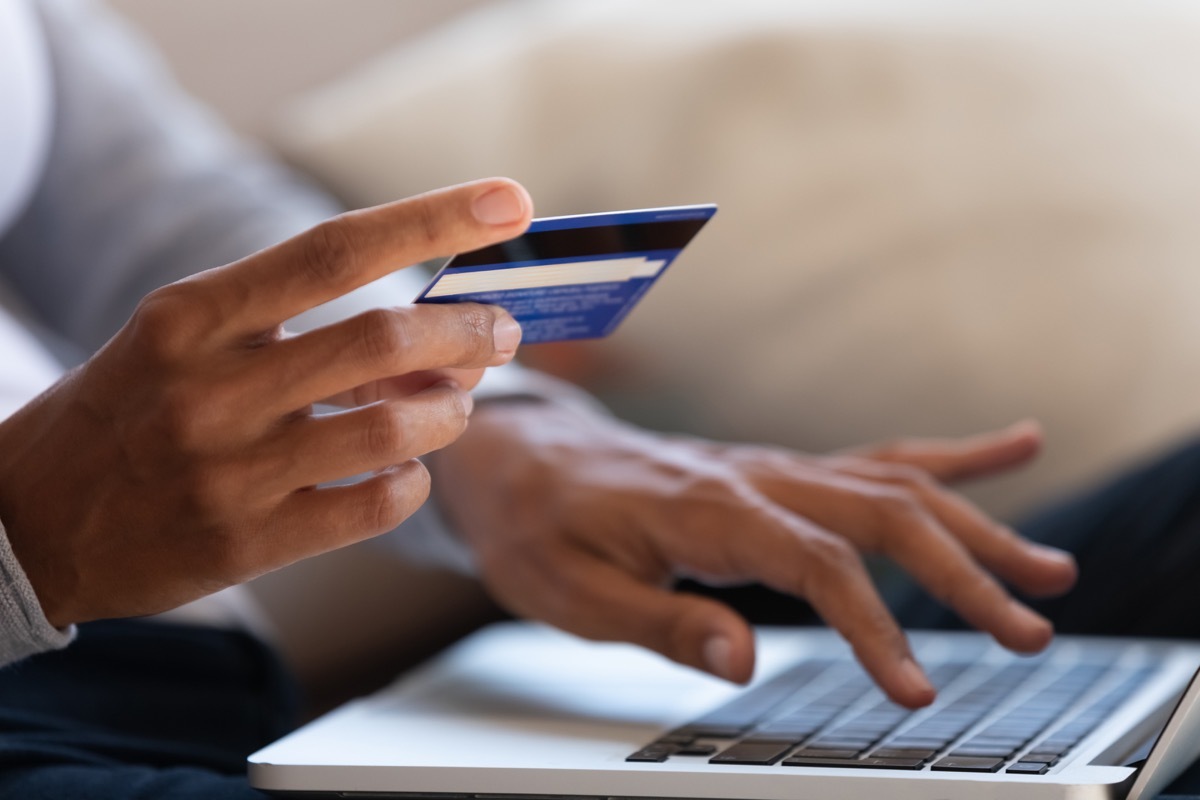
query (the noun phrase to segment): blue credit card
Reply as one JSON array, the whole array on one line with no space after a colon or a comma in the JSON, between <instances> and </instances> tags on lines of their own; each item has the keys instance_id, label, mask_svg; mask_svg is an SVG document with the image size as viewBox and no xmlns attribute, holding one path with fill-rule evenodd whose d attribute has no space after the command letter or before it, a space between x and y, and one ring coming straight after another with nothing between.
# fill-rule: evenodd
<instances>
[{"instance_id":1,"label":"blue credit card","mask_svg":"<svg viewBox=\"0 0 1200 800\"><path fill-rule=\"evenodd\" d=\"M536 219L523 235L506 242L456 256L443 267L414 301L422 303L474 302L504 306L522 326L524 344L604 337L614 330L717 210L715 205L696 205Z\"/></svg>"}]
</instances>

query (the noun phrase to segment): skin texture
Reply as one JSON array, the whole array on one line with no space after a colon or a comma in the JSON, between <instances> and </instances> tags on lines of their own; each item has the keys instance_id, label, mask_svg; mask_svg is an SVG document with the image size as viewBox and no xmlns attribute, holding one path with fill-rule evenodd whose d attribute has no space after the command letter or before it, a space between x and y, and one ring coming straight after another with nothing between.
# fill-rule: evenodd
<instances>
[{"instance_id":1,"label":"skin texture","mask_svg":"<svg viewBox=\"0 0 1200 800\"><path fill-rule=\"evenodd\" d=\"M493 178L341 216L277 246L157 290L144 299L130 321L92 358L0 425L0 519L50 622L55 625L160 612L290 563L388 531L417 509L429 493L429 474L415 458L452 442L464 429L473 404L467 392L485 367L510 361L520 340L519 326L499 308L469 304L382 309L290 338L282 333L282 321L406 265L511 239L527 228L533 205L521 186ZM311 404L332 399L352 406L339 413L314 417ZM366 473L368 477L351 485L317 485Z\"/></svg>"},{"instance_id":2,"label":"skin texture","mask_svg":"<svg viewBox=\"0 0 1200 800\"><path fill-rule=\"evenodd\" d=\"M452 473L456 479L437 483L435 494L473 550L485 585L499 602L518 615L539 619L587 638L630 641L731 681L748 681L754 666L753 633L744 619L716 600L670 591L674 579L685 576L719 584L756 581L807 599L850 642L860 662L892 699L911 708L930 703L935 694L863 567L861 553L884 553L964 618L1015 651L1040 651L1053 636L1050 623L1007 594L1001 579L1037 596L1065 592L1077 573L1070 555L1025 541L944 487L943 482L992 473L1023 463L1037 453L1041 433L1030 423L966 440L902 441L830 456L810 456L768 447L722 445L696 439L655 434L573 408L533 403L495 403L482 406L464 437L432 457L434 474Z\"/></svg>"}]
</instances>

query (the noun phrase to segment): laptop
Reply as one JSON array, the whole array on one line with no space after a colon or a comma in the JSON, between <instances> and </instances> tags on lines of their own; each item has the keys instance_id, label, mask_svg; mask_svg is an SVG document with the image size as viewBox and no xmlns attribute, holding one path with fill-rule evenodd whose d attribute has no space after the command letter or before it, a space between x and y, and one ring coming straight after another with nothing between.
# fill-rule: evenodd
<instances>
[{"instance_id":1,"label":"laptop","mask_svg":"<svg viewBox=\"0 0 1200 800\"><path fill-rule=\"evenodd\" d=\"M520 797L553 800L704 798L715 800L935 800L943 798L1100 799L1153 797L1200 754L1200 714L1197 710L1200 645L1149 640L1058 637L1048 651L1033 657L1012 655L977 633L912 633L913 646L940 694L933 706L913 712L892 704L873 686L838 635L825 629L767 628L758 630L759 666L752 684L736 687L626 644L587 642L533 623L505 623L482 630L373 696L349 703L250 756L250 784L278 796L499 800Z\"/></svg>"}]
</instances>

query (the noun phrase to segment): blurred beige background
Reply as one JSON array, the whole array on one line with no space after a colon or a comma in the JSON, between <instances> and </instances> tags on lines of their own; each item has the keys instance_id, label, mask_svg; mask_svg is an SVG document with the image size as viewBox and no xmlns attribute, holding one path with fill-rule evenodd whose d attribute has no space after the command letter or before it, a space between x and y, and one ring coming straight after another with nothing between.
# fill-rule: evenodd
<instances>
[{"instance_id":1,"label":"blurred beige background","mask_svg":"<svg viewBox=\"0 0 1200 800\"><path fill-rule=\"evenodd\" d=\"M221 112L237 129L259 136L269 131L275 113L299 94L339 75L404 40L420 34L464 10L481 5L484 0L220 0L111 0L110 5L123 13L160 46L179 79L189 89Z\"/></svg>"}]
</instances>

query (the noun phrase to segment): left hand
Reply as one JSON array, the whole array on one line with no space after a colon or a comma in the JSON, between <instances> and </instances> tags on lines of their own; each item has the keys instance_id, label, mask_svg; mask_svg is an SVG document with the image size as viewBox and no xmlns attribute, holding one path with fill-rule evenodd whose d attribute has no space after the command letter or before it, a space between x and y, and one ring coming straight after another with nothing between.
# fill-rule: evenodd
<instances>
[{"instance_id":1,"label":"left hand","mask_svg":"<svg viewBox=\"0 0 1200 800\"><path fill-rule=\"evenodd\" d=\"M629 641L729 680L745 682L753 673L754 649L752 628L733 610L714 600L669 590L679 576L724 583L756 581L804 598L849 641L861 663L892 700L910 707L930 703L935 694L863 567L860 553L885 553L969 622L1016 651L1040 651L1053 636L1050 623L1009 595L997 577L1035 595L1058 594L1072 586L1076 570L1070 555L1026 541L943 486L941 482L993 472L1025 462L1039 449L1040 432L1030 424L963 440L901 442L850 453L813 457L763 446L733 446L647 432L601 416L542 403L492 403L478 408L467 431L454 445L433 455L434 491L474 553L486 588L510 611L592 639Z\"/></svg>"}]
</instances>

